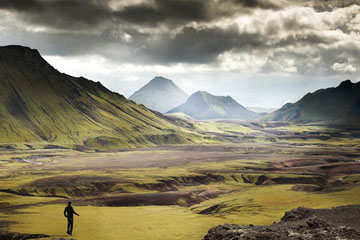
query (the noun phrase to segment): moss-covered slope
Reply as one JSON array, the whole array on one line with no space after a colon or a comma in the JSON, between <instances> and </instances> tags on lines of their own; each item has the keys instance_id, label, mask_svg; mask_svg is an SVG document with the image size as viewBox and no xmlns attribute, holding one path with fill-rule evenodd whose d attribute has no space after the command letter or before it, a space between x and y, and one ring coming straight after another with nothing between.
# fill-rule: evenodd
<instances>
[{"instance_id":1,"label":"moss-covered slope","mask_svg":"<svg viewBox=\"0 0 360 240\"><path fill-rule=\"evenodd\" d=\"M341 83L338 87L334 88L321 89L313 93L309 93L297 102L295 103L289 103L285 105L280 109L263 117L263 120L282 121L289 121L305 123L322 122L330 124L337 124L360 125L360 82L356 83L352 83L349 79Z\"/></svg>"},{"instance_id":2,"label":"moss-covered slope","mask_svg":"<svg viewBox=\"0 0 360 240\"><path fill-rule=\"evenodd\" d=\"M171 139L171 143L182 143L190 141L182 136L174 137L183 134L182 130L163 116L133 102L128 100L121 95L110 91L104 87L98 82L94 82L81 77L77 78L58 72L41 57L37 50L19 46L0 47L0 143L29 142L52 142L66 144L89 144L93 146L101 146L114 148L163 143L167 143L165 139ZM150 140L156 138L156 143Z\"/></svg>"}]
</instances>

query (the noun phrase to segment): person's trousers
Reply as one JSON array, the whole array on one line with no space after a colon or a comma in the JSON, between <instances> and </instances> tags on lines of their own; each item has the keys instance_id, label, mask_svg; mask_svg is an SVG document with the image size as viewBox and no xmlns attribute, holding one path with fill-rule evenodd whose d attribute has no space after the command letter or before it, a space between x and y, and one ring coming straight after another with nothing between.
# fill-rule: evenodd
<instances>
[{"instance_id":1,"label":"person's trousers","mask_svg":"<svg viewBox=\"0 0 360 240\"><path fill-rule=\"evenodd\" d=\"M67 233L72 234L73 226L73 219L72 218L68 218Z\"/></svg>"}]
</instances>

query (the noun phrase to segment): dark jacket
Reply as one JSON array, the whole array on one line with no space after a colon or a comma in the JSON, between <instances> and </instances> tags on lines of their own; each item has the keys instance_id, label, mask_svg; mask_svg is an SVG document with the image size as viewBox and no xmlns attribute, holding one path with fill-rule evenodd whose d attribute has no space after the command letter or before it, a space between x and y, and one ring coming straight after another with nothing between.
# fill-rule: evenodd
<instances>
[{"instance_id":1,"label":"dark jacket","mask_svg":"<svg viewBox=\"0 0 360 240\"><path fill-rule=\"evenodd\" d=\"M68 218L69 219L73 219L73 215L76 214L74 215L78 215L74 210L72 207L73 206L67 206L64 211L64 216Z\"/></svg>"}]
</instances>

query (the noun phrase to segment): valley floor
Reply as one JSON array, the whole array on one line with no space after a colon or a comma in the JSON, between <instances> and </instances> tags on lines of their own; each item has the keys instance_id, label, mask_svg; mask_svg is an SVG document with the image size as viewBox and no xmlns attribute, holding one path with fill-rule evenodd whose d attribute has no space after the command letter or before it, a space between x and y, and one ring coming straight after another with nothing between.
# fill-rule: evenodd
<instances>
[{"instance_id":1,"label":"valley floor","mask_svg":"<svg viewBox=\"0 0 360 240\"><path fill-rule=\"evenodd\" d=\"M357 129L333 129L314 126L276 125L259 126L219 122L215 123L205 122L196 126L199 131L215 136L227 143L203 145L180 145L101 152L82 152L69 149L0 149L0 232L42 234L49 235L48 239L69 238L65 233L66 219L63 215L63 209L70 198L80 217L75 218L74 239L201 239L212 226L227 223L265 225L280 220L285 211L301 206L315 208L327 208L339 206L360 204L360 135Z\"/></svg>"}]
</instances>

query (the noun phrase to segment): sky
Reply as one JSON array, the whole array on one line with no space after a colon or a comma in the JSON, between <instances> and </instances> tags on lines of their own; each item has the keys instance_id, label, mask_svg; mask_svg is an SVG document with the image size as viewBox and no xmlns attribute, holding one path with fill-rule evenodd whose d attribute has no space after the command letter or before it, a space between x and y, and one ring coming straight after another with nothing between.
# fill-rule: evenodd
<instances>
[{"instance_id":1,"label":"sky","mask_svg":"<svg viewBox=\"0 0 360 240\"><path fill-rule=\"evenodd\" d=\"M360 0L106 0L0 0L0 45L22 45L37 49L49 63L62 72L75 76L82 76L95 81L99 81L105 86L128 97L157 75L171 79L188 94L201 90L217 95L230 95L242 105L271 108L279 107L288 102L295 102L308 92L312 92L320 88L335 87L343 80L350 79L354 82L359 81L360 65Z\"/></svg>"}]
</instances>

